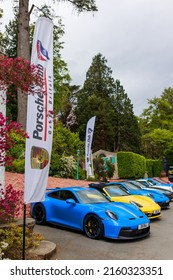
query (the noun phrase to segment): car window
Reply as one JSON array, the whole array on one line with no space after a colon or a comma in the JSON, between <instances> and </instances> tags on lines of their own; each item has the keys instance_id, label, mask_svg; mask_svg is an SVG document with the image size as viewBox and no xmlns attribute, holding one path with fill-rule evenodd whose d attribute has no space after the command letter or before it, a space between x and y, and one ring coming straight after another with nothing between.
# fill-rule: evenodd
<instances>
[{"instance_id":1,"label":"car window","mask_svg":"<svg viewBox=\"0 0 173 280\"><path fill-rule=\"evenodd\" d=\"M62 200L66 200L70 198L74 199L77 203L78 202L77 198L75 196L71 191L67 190L58 190L58 191L50 193L49 195L48 193L48 196L53 198Z\"/></svg>"},{"instance_id":2,"label":"car window","mask_svg":"<svg viewBox=\"0 0 173 280\"><path fill-rule=\"evenodd\" d=\"M125 185L128 189L133 190L139 190L142 189L138 186L134 185L134 184L129 182L125 182Z\"/></svg>"},{"instance_id":3,"label":"car window","mask_svg":"<svg viewBox=\"0 0 173 280\"><path fill-rule=\"evenodd\" d=\"M140 190L143 186L143 184L139 182L135 181L131 181L130 183L134 185L139 187Z\"/></svg>"},{"instance_id":4,"label":"car window","mask_svg":"<svg viewBox=\"0 0 173 280\"><path fill-rule=\"evenodd\" d=\"M50 193L49 192L48 196L54 198L59 199L59 191L54 191Z\"/></svg>"},{"instance_id":5,"label":"car window","mask_svg":"<svg viewBox=\"0 0 173 280\"><path fill-rule=\"evenodd\" d=\"M70 199L70 198L75 200L77 203L78 201L76 197L71 191L67 190L61 190L59 191L60 195L59 193L59 199L64 200Z\"/></svg>"},{"instance_id":6,"label":"car window","mask_svg":"<svg viewBox=\"0 0 173 280\"><path fill-rule=\"evenodd\" d=\"M157 183L152 180L148 179L148 182L152 184L153 185L157 185L155 184Z\"/></svg>"}]
</instances>

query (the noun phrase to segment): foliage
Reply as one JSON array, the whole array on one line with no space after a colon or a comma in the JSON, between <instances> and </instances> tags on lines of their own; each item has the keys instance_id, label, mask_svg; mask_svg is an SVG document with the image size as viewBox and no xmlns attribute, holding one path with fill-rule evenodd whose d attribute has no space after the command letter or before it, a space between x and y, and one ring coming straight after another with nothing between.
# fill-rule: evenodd
<instances>
[{"instance_id":1,"label":"foliage","mask_svg":"<svg viewBox=\"0 0 173 280\"><path fill-rule=\"evenodd\" d=\"M163 169L162 164L162 160L158 159L156 160L154 160L153 163L153 177L160 177L161 173L161 172Z\"/></svg>"},{"instance_id":2,"label":"foliage","mask_svg":"<svg viewBox=\"0 0 173 280\"><path fill-rule=\"evenodd\" d=\"M148 177L153 177L153 160L151 159L146 159L146 170Z\"/></svg>"},{"instance_id":3,"label":"foliage","mask_svg":"<svg viewBox=\"0 0 173 280\"><path fill-rule=\"evenodd\" d=\"M99 156L93 159L93 161L94 172L96 179L98 179L103 181L107 181L108 178L112 178L115 170L114 166L109 160L107 161L102 157Z\"/></svg>"},{"instance_id":4,"label":"foliage","mask_svg":"<svg viewBox=\"0 0 173 280\"><path fill-rule=\"evenodd\" d=\"M17 48L18 30L18 21L16 15L14 19L9 21L8 25L5 26L5 32L3 33L3 37L0 43L0 47L3 53L4 54L8 57L13 58L17 57Z\"/></svg>"},{"instance_id":5,"label":"foliage","mask_svg":"<svg viewBox=\"0 0 173 280\"><path fill-rule=\"evenodd\" d=\"M23 247L23 229L21 226L17 226L17 225L13 223L9 225L9 227L4 228L0 228L0 249L1 253L0 254L4 254L0 258L7 259L7 258L13 260L21 260L22 258L22 254L23 250L22 245ZM25 248L26 250L26 260L28 257L28 252L27 252L29 248L37 247L38 246L40 241L43 240L43 236L40 234L33 232L31 228L27 227L26 228Z\"/></svg>"},{"instance_id":6,"label":"foliage","mask_svg":"<svg viewBox=\"0 0 173 280\"><path fill-rule=\"evenodd\" d=\"M63 47L64 42L61 42L61 39L64 34L64 26L61 19L58 19L58 24L54 25L53 36L53 47L54 53L53 51L54 59L53 57L54 77L54 110L56 114L61 111L63 111L63 107L67 97L69 90L69 83L71 80L68 70L67 65L64 61L61 56L61 51ZM18 28L18 11L15 16L14 20L10 21L8 25L5 27L5 31L3 34L3 38L0 43L3 53L10 57L15 58L17 55ZM7 89L10 93L8 98L10 102L7 103L7 116L16 121L17 117L17 90L14 86ZM52 10L47 6L43 4L38 13L38 8L36 17L45 15L50 18L54 18L55 16ZM30 25L30 52L32 48L32 42L34 31L35 23ZM13 101L11 97L11 96L13 96Z\"/></svg>"},{"instance_id":7,"label":"foliage","mask_svg":"<svg viewBox=\"0 0 173 280\"><path fill-rule=\"evenodd\" d=\"M173 148L173 132L169 130L157 128L142 136L142 140L143 154L148 158L156 159L161 158L168 155L172 152Z\"/></svg>"},{"instance_id":8,"label":"foliage","mask_svg":"<svg viewBox=\"0 0 173 280\"><path fill-rule=\"evenodd\" d=\"M139 119L139 123L142 134L142 154L148 158L156 159L164 157L162 156L168 157L172 155L173 143L173 103L173 88L170 87L165 89L159 98L148 99L149 108L145 109Z\"/></svg>"},{"instance_id":9,"label":"foliage","mask_svg":"<svg viewBox=\"0 0 173 280\"><path fill-rule=\"evenodd\" d=\"M6 166L6 171L18 173L24 174L25 170L25 159L23 158L24 159L18 158L20 159L15 159L13 160L11 165L10 166Z\"/></svg>"},{"instance_id":10,"label":"foliage","mask_svg":"<svg viewBox=\"0 0 173 280\"><path fill-rule=\"evenodd\" d=\"M23 93L28 93L33 94L35 93L35 89L33 88L33 84L39 85L38 86L38 91L39 93L42 87L42 83L39 75L38 68L35 66L30 64L30 61L22 59L23 58L9 58L5 56L0 56L0 89L5 91L7 87L14 85L21 89Z\"/></svg>"},{"instance_id":11,"label":"foliage","mask_svg":"<svg viewBox=\"0 0 173 280\"><path fill-rule=\"evenodd\" d=\"M122 85L121 85L119 80L116 80L116 94L114 97L115 119L116 128L115 129L115 143L114 143L116 151L131 151L135 153L140 153L141 145L141 135L140 130L136 116L134 114L133 110L133 106L129 98Z\"/></svg>"},{"instance_id":12,"label":"foliage","mask_svg":"<svg viewBox=\"0 0 173 280\"><path fill-rule=\"evenodd\" d=\"M50 175L57 175L62 176L63 174L63 177L67 175L71 177L75 177L74 170L75 170L74 166L76 154L76 152L79 148L81 156L83 156L84 152L84 146L83 142L80 141L79 136L77 133L73 133L68 129L64 127L62 123L58 122L56 122L54 126L53 142L50 169Z\"/></svg>"},{"instance_id":13,"label":"foliage","mask_svg":"<svg viewBox=\"0 0 173 280\"><path fill-rule=\"evenodd\" d=\"M102 149L110 151L121 150L125 150L139 152L140 150L140 132L137 120L133 112L133 107L119 80L114 81L111 68L107 66L107 61L100 53L94 57L91 65L87 73L83 88L77 93L77 103L74 112L76 116L76 131L79 132L80 139L84 140L87 121L94 115L96 116L95 131L93 139L93 151L97 151L98 149Z\"/></svg>"},{"instance_id":14,"label":"foliage","mask_svg":"<svg viewBox=\"0 0 173 280\"><path fill-rule=\"evenodd\" d=\"M119 178L127 179L138 178L143 177L146 170L146 161L144 157L140 155L130 152L118 152L117 155L118 166L118 170Z\"/></svg>"},{"instance_id":15,"label":"foliage","mask_svg":"<svg viewBox=\"0 0 173 280\"><path fill-rule=\"evenodd\" d=\"M62 123L58 122L56 122L54 126L53 145L53 153L60 155L64 155L68 156L72 155L76 155L76 151L78 148L81 152L80 153L82 156L84 149L84 143L80 141L79 136L77 133L72 133L70 130L63 127Z\"/></svg>"},{"instance_id":16,"label":"foliage","mask_svg":"<svg viewBox=\"0 0 173 280\"><path fill-rule=\"evenodd\" d=\"M114 164L110 163L112 162L108 160L106 163L106 165L107 169L106 167L107 178L111 179L112 178L114 174L115 168Z\"/></svg>"},{"instance_id":17,"label":"foliage","mask_svg":"<svg viewBox=\"0 0 173 280\"><path fill-rule=\"evenodd\" d=\"M146 170L149 178L150 177L160 177L161 172L163 168L162 163L162 162L159 158L158 160L146 159Z\"/></svg>"},{"instance_id":18,"label":"foliage","mask_svg":"<svg viewBox=\"0 0 173 280\"><path fill-rule=\"evenodd\" d=\"M97 11L97 7L95 3L95 0L87 0L81 1L77 0L64 0L66 1L71 3L74 7L75 8L79 11L77 12L90 11ZM65 1L63 0L61 0L63 1Z\"/></svg>"},{"instance_id":19,"label":"foliage","mask_svg":"<svg viewBox=\"0 0 173 280\"><path fill-rule=\"evenodd\" d=\"M73 156L66 156L62 155L61 160L61 170L60 170L58 175L60 176L58 177L69 178L73 177L72 174L74 174L76 170L76 161Z\"/></svg>"},{"instance_id":20,"label":"foliage","mask_svg":"<svg viewBox=\"0 0 173 280\"><path fill-rule=\"evenodd\" d=\"M3 116L1 112L0 113L0 156L0 165L5 165L3 164L9 165L12 163L13 157L13 155L9 153L11 149L15 149L15 144L14 137L11 136L15 134L17 138L18 137L22 139L26 138L27 136L27 135L23 129L22 130L21 125L15 122L9 121L8 123L8 119Z\"/></svg>"},{"instance_id":21,"label":"foliage","mask_svg":"<svg viewBox=\"0 0 173 280\"><path fill-rule=\"evenodd\" d=\"M12 222L18 217L21 212L23 205L22 203L23 199L23 191L18 191L13 188L11 184L6 187L5 194L1 188L0 193L0 224L2 224Z\"/></svg>"},{"instance_id":22,"label":"foliage","mask_svg":"<svg viewBox=\"0 0 173 280\"><path fill-rule=\"evenodd\" d=\"M79 92L77 95L77 105L75 108L76 121L77 125L77 130L80 136L80 139L84 140L87 121L94 115L96 115L95 131L93 139L93 151L100 149L107 149L108 151L108 146L110 146L109 141L114 138L114 129L113 125L115 120L114 117L114 110L111 99L115 93L116 89L113 78L111 77L112 71L106 64L107 62L105 58L100 54L99 54L94 57L91 65L87 72L86 77L83 88Z\"/></svg>"}]
</instances>

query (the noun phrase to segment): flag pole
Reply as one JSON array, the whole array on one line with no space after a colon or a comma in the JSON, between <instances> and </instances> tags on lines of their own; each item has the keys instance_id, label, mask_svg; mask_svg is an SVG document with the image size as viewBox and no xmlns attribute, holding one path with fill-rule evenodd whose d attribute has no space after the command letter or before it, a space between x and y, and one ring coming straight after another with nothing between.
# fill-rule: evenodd
<instances>
[{"instance_id":1,"label":"flag pole","mask_svg":"<svg viewBox=\"0 0 173 280\"><path fill-rule=\"evenodd\" d=\"M26 231L26 205L24 202L23 220L23 246L22 255L22 259L25 260L25 245Z\"/></svg>"}]
</instances>

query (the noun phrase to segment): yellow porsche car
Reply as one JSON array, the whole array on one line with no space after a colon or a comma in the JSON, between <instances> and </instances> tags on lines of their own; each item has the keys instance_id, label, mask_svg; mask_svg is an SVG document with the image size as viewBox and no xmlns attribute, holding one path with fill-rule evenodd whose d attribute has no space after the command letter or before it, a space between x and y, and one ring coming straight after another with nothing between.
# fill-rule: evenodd
<instances>
[{"instance_id":1,"label":"yellow porsche car","mask_svg":"<svg viewBox=\"0 0 173 280\"><path fill-rule=\"evenodd\" d=\"M158 218L161 216L161 207L156 203L150 197L138 195L130 195L126 190L122 189L120 185L114 185L110 183L106 184L97 184L93 183L88 185L90 186L88 187L95 188L105 195L110 201L130 203L136 205L141 211L147 215L149 219L153 219Z\"/></svg>"}]
</instances>

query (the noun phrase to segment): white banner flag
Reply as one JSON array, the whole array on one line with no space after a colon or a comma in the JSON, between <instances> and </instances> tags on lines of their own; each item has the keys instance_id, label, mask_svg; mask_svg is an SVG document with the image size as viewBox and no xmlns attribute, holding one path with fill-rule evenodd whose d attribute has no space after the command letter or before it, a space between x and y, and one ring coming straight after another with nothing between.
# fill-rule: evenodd
<instances>
[{"instance_id":1,"label":"white banner flag","mask_svg":"<svg viewBox=\"0 0 173 280\"><path fill-rule=\"evenodd\" d=\"M86 131L85 149L85 168L87 172L87 176L88 174L88 172L91 167L91 148L93 136L95 123L96 116L95 116L90 119L89 120L87 124Z\"/></svg>"},{"instance_id":2,"label":"white banner flag","mask_svg":"<svg viewBox=\"0 0 173 280\"><path fill-rule=\"evenodd\" d=\"M42 80L43 89L34 95L28 95L27 122L26 130L29 136L29 137L26 141L25 164L25 176L24 199L24 204L44 200L45 194L45 190L47 186L48 177L51 155L53 131L53 120L49 118L49 112L53 110L53 25L52 21L44 17L42 17L37 20L34 33L31 59L31 63L37 66L39 70L39 74Z\"/></svg>"}]
</instances>

